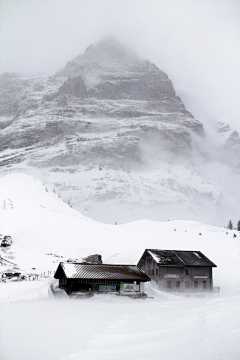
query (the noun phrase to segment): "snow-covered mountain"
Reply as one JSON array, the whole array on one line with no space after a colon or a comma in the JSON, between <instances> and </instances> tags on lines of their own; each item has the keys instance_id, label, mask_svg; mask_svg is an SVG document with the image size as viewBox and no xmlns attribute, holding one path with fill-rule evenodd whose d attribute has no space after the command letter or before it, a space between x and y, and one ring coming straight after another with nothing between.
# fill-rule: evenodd
<instances>
[{"instance_id":1,"label":"snow-covered mountain","mask_svg":"<svg viewBox=\"0 0 240 360\"><path fill-rule=\"evenodd\" d=\"M109 223L124 222L145 218L156 220L179 219L199 220L208 223L220 225L226 224L230 218L237 222L240 197L240 177L239 173L240 143L239 135L224 124L216 124L216 128L206 131L202 123L186 110L180 98L176 95L172 84L167 75L148 60L142 60L135 53L112 38L106 38L94 45L89 46L84 53L68 63L65 68L51 76L8 74L1 75L0 120L0 162L2 175L11 172L25 172L36 177L71 203L74 208L97 220Z\"/></svg>"}]
</instances>

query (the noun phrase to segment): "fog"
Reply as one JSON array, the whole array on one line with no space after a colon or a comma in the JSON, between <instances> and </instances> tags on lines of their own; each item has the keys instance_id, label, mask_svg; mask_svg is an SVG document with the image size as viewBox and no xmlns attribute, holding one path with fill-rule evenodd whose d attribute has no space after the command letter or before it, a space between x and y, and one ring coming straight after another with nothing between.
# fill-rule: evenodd
<instances>
[{"instance_id":1,"label":"fog","mask_svg":"<svg viewBox=\"0 0 240 360\"><path fill-rule=\"evenodd\" d=\"M239 21L240 7L240 0L202 0L194 1L190 0L124 1L100 0L96 1L86 0L24 0L20 1L10 0L1 0L1 67L0 72L24 72L31 73L40 72L53 73L64 67L69 60L84 52L86 47L106 36L111 35L130 47L143 58L147 58L153 62L162 70L166 72L172 81L177 93L194 116L204 123L212 123L216 121L228 122L234 129L240 131L239 111L240 107L240 25Z\"/></svg>"}]
</instances>

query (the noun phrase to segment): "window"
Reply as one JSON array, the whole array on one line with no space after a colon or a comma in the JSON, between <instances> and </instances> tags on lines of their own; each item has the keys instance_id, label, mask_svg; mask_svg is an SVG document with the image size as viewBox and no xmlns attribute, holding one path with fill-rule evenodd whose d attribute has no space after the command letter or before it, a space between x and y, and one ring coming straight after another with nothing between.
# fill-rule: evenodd
<instances>
[{"instance_id":1,"label":"window","mask_svg":"<svg viewBox=\"0 0 240 360\"><path fill-rule=\"evenodd\" d=\"M171 281L167 281L167 288L170 289L171 287Z\"/></svg>"},{"instance_id":2,"label":"window","mask_svg":"<svg viewBox=\"0 0 240 360\"><path fill-rule=\"evenodd\" d=\"M158 269L156 269L156 275L158 275Z\"/></svg>"},{"instance_id":3,"label":"window","mask_svg":"<svg viewBox=\"0 0 240 360\"><path fill-rule=\"evenodd\" d=\"M177 281L176 284L176 288L178 288L179 290L180 286L180 281Z\"/></svg>"},{"instance_id":4,"label":"window","mask_svg":"<svg viewBox=\"0 0 240 360\"><path fill-rule=\"evenodd\" d=\"M198 288L198 281L194 281L194 288Z\"/></svg>"},{"instance_id":5,"label":"window","mask_svg":"<svg viewBox=\"0 0 240 360\"><path fill-rule=\"evenodd\" d=\"M203 289L206 289L206 281L203 281Z\"/></svg>"},{"instance_id":6,"label":"window","mask_svg":"<svg viewBox=\"0 0 240 360\"><path fill-rule=\"evenodd\" d=\"M185 281L185 288L189 288L189 281Z\"/></svg>"},{"instance_id":7,"label":"window","mask_svg":"<svg viewBox=\"0 0 240 360\"><path fill-rule=\"evenodd\" d=\"M148 271L148 275L150 275L150 268Z\"/></svg>"},{"instance_id":8,"label":"window","mask_svg":"<svg viewBox=\"0 0 240 360\"><path fill-rule=\"evenodd\" d=\"M185 275L189 275L189 269L185 269Z\"/></svg>"},{"instance_id":9,"label":"window","mask_svg":"<svg viewBox=\"0 0 240 360\"><path fill-rule=\"evenodd\" d=\"M152 275L154 275L154 269L152 269Z\"/></svg>"},{"instance_id":10,"label":"window","mask_svg":"<svg viewBox=\"0 0 240 360\"><path fill-rule=\"evenodd\" d=\"M149 260L147 257L147 262L148 264Z\"/></svg>"},{"instance_id":11,"label":"window","mask_svg":"<svg viewBox=\"0 0 240 360\"><path fill-rule=\"evenodd\" d=\"M150 263L152 263L152 258L150 258Z\"/></svg>"}]
</instances>

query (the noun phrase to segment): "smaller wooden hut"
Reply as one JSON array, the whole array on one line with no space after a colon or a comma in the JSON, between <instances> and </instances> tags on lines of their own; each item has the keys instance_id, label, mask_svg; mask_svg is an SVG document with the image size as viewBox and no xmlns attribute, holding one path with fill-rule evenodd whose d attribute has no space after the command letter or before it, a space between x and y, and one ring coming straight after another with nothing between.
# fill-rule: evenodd
<instances>
[{"instance_id":1,"label":"smaller wooden hut","mask_svg":"<svg viewBox=\"0 0 240 360\"><path fill-rule=\"evenodd\" d=\"M59 279L59 288L64 289L68 294L87 293L116 293L122 295L134 295L144 293L144 283L151 280L146 274L135 265L120 265L98 264L74 263L65 263L61 262L58 267L53 278Z\"/></svg>"}]
</instances>

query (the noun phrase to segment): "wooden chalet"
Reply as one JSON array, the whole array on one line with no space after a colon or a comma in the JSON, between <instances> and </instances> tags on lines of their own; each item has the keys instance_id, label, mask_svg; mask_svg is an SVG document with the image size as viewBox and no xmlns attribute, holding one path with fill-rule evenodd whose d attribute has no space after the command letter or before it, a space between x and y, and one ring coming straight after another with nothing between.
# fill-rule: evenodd
<instances>
[{"instance_id":1,"label":"wooden chalet","mask_svg":"<svg viewBox=\"0 0 240 360\"><path fill-rule=\"evenodd\" d=\"M212 261L207 258L204 254L199 251L160 250L155 249L146 249L143 254L138 263L137 266L147 274L152 280L156 282L160 290L171 292L183 292L187 293L198 292L207 292L213 290L213 281L212 268L217 266Z\"/></svg>"},{"instance_id":2,"label":"wooden chalet","mask_svg":"<svg viewBox=\"0 0 240 360\"><path fill-rule=\"evenodd\" d=\"M59 279L59 288L64 289L68 294L89 293L116 293L122 295L134 295L144 293L144 283L152 280L146 274L135 265L116 265L85 263L65 263L61 262L58 267L53 278Z\"/></svg>"}]
</instances>

